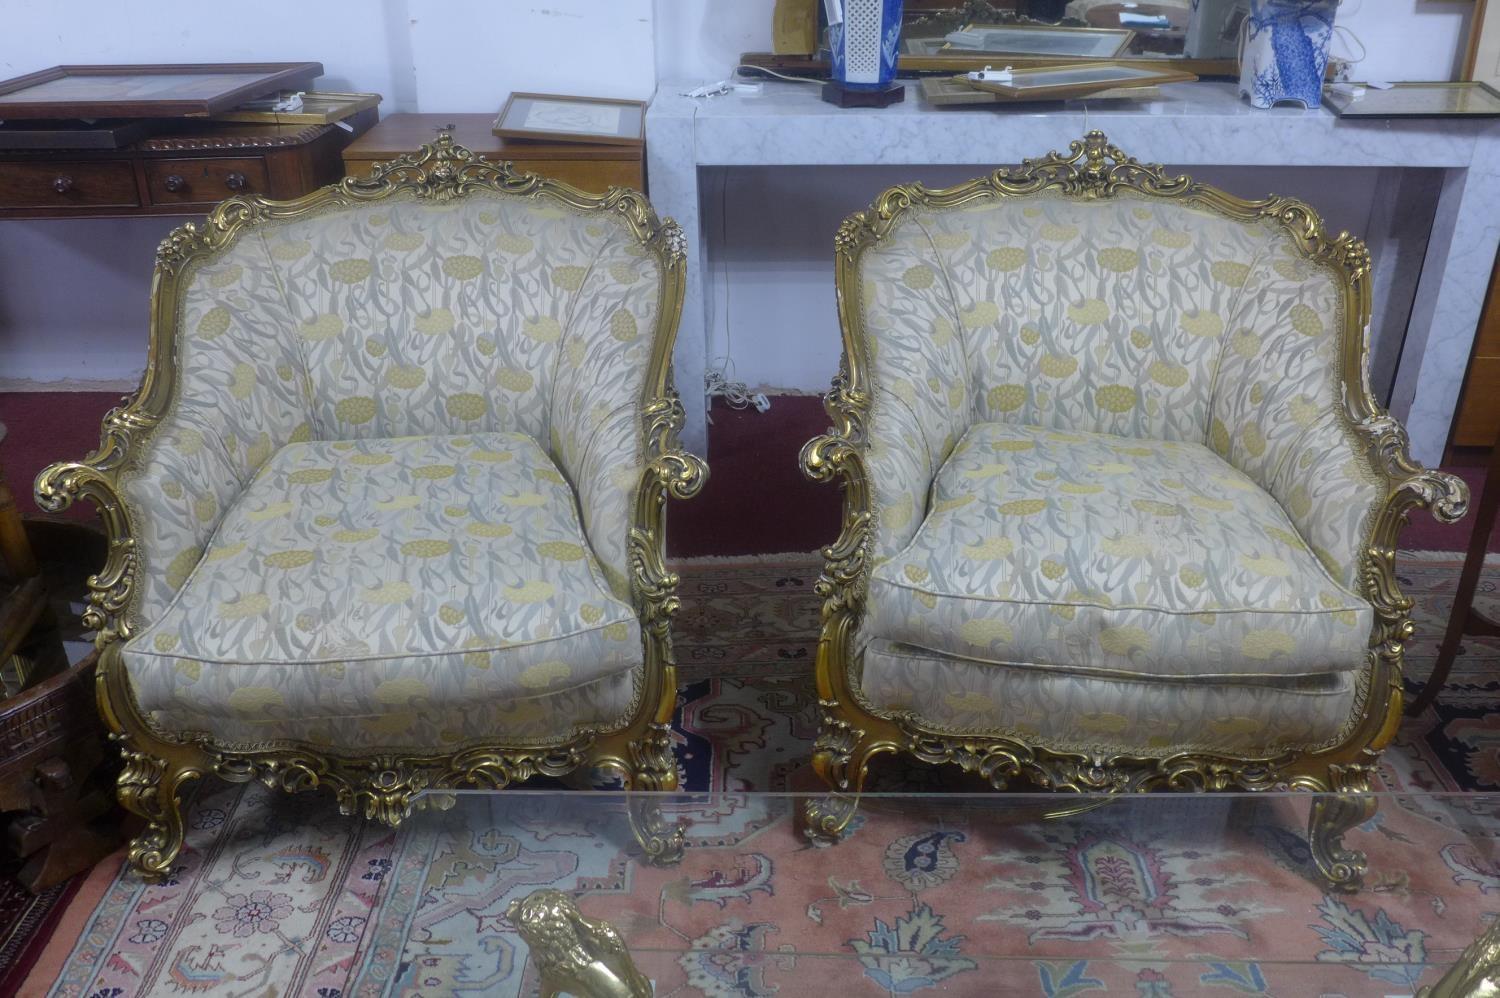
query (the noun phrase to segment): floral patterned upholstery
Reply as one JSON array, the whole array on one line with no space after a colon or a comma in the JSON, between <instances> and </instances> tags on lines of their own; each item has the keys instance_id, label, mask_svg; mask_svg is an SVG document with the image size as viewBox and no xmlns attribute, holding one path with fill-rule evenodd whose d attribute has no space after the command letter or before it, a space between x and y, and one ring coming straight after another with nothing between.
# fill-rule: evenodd
<instances>
[{"instance_id":1,"label":"floral patterned upholstery","mask_svg":"<svg viewBox=\"0 0 1500 998\"><path fill-rule=\"evenodd\" d=\"M1045 745L1054 750L1104 756L1127 753L1148 757L1196 751L1257 754L1270 744L1285 750L1311 749L1326 744L1332 734L1345 732L1353 720L1359 678L1348 672L1275 680L1165 681L1109 677L974 661L876 639L864 649L862 688L874 706L885 711L912 711L932 730L961 735L976 733Z\"/></svg>"},{"instance_id":2,"label":"floral patterned upholstery","mask_svg":"<svg viewBox=\"0 0 1500 998\"><path fill-rule=\"evenodd\" d=\"M295 441L517 430L543 443L579 494L585 529L617 596L628 595L624 542L640 470L639 404L662 275L623 223L606 215L573 213L556 204L477 194L447 205L397 198L373 205L259 226L214 260L197 268L183 297L178 362L181 382L172 412L125 480L145 560L138 617L148 622L166 606L233 497L278 448Z\"/></svg>"},{"instance_id":3,"label":"floral patterned upholstery","mask_svg":"<svg viewBox=\"0 0 1500 998\"><path fill-rule=\"evenodd\" d=\"M933 724L951 730L1062 735L1073 713L1105 715L1140 748L1202 740L1204 722L1259 729L1258 746L1329 742L1348 722L1358 673L1368 660L1373 610L1357 593L1359 553L1389 483L1353 436L1341 393L1341 300L1337 276L1308 261L1283 227L1272 222L1240 222L1193 205L1123 193L1107 199L979 198L957 207L912 209L860 257L856 283L872 391L865 455L876 515L870 544L875 561L859 636L865 694L885 706L905 705Z\"/></svg>"},{"instance_id":4,"label":"floral patterned upholstery","mask_svg":"<svg viewBox=\"0 0 1500 998\"><path fill-rule=\"evenodd\" d=\"M180 304L176 392L169 412L119 477L138 540L137 597L131 606L135 636L124 655L140 705L167 731L212 729L222 745L298 737L353 746L445 746L488 735L558 734L556 716L576 725L623 717L633 706L632 672L643 662L625 548L643 463L640 407L663 280L660 265L621 218L542 200L478 191L446 204L401 193L377 202L260 224L207 261L189 263Z\"/></svg>"},{"instance_id":5,"label":"floral patterned upholstery","mask_svg":"<svg viewBox=\"0 0 1500 998\"><path fill-rule=\"evenodd\" d=\"M890 640L976 660L1131 677L1218 678L1308 675L1359 669L1364 664L1372 620L1370 606L1331 578L1272 497L1201 444L1147 440L982 421L972 425L936 477L928 516L909 545L872 574L868 607L870 632Z\"/></svg>"},{"instance_id":6,"label":"floral patterned upholstery","mask_svg":"<svg viewBox=\"0 0 1500 998\"><path fill-rule=\"evenodd\" d=\"M228 511L201 560L167 610L125 646L123 656L141 707L163 730L212 732L220 743L243 747L278 740L327 740L374 751L395 741L445 749L491 736L496 729L546 736L552 716L538 702L564 694L575 724L610 722L630 708L630 674L640 661L640 632L633 608L612 596L579 526L568 484L534 439L519 433L291 443L275 454Z\"/></svg>"}]
</instances>

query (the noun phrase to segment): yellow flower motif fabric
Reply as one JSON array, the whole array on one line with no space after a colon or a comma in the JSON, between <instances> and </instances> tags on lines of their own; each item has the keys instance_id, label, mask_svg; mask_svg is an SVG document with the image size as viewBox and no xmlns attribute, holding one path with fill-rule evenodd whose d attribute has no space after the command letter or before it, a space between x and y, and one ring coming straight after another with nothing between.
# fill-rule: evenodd
<instances>
[{"instance_id":1,"label":"yellow flower motif fabric","mask_svg":"<svg viewBox=\"0 0 1500 998\"><path fill-rule=\"evenodd\" d=\"M256 227L216 258L187 271L177 346L179 382L173 409L123 476L141 561L133 623L139 628L155 620L171 600L228 506L274 452L294 441L391 438L408 436L521 431L541 443L579 494L586 534L616 597L628 598L626 543L641 466L640 421L628 415L639 404L657 317L660 268L618 218L565 211L525 199L476 195L445 206L409 198Z\"/></svg>"},{"instance_id":2,"label":"yellow flower motif fabric","mask_svg":"<svg viewBox=\"0 0 1500 998\"><path fill-rule=\"evenodd\" d=\"M1336 276L1310 263L1278 224L1238 222L1186 204L1127 195L1091 202L1057 196L980 200L950 209L914 211L862 255L855 301L862 314L872 402L864 452L874 499L873 567L859 639L862 688L877 706L915 711L929 724L955 731L1008 733L1075 750L1247 749L1328 743L1350 719L1367 658L1373 611L1358 594L1360 551L1388 486L1344 412L1343 303Z\"/></svg>"},{"instance_id":3,"label":"yellow flower motif fabric","mask_svg":"<svg viewBox=\"0 0 1500 998\"><path fill-rule=\"evenodd\" d=\"M1276 501L1247 476L1199 444L984 422L973 424L935 478L931 512L906 548L879 566L870 579L865 634L976 661L1127 677L1285 677L1358 670L1366 663L1373 614L1368 604L1330 577Z\"/></svg>"},{"instance_id":4,"label":"yellow flower motif fabric","mask_svg":"<svg viewBox=\"0 0 1500 998\"><path fill-rule=\"evenodd\" d=\"M873 360L872 475L881 506L920 505L932 473L970 421L985 420L1206 444L1276 497L1326 566L1347 587L1354 588L1369 515L1388 487L1347 423L1341 391L1341 303L1334 277L1306 260L1278 224L1237 222L1188 205L1126 195L1098 203L1046 195L911 213L888 237L861 256L860 299ZM874 546L879 559L902 548L920 521L920 511L893 533L882 515ZM888 451L917 443L919 453L905 464ZM908 414L882 402L894 391Z\"/></svg>"},{"instance_id":5,"label":"yellow flower motif fabric","mask_svg":"<svg viewBox=\"0 0 1500 998\"><path fill-rule=\"evenodd\" d=\"M614 722L627 711L643 654L635 611L611 593L580 528L571 490L541 446L522 432L291 444L277 452L233 504L170 608L126 645L123 657L139 704L155 725L170 732L212 731L219 743L294 740L329 746L426 748L517 734L505 720L529 701L534 731L555 735L558 717L574 724Z\"/></svg>"},{"instance_id":6,"label":"yellow flower motif fabric","mask_svg":"<svg viewBox=\"0 0 1500 998\"><path fill-rule=\"evenodd\" d=\"M889 712L910 711L922 719L924 726L950 734L1010 737L1028 743L1041 742L1058 751L1105 755L1125 753L1154 757L1196 750L1255 756L1325 746L1338 740L1353 715L1360 674L1343 672L1301 678L1173 681L1110 677L970 661L878 639L863 652L862 690L876 708Z\"/></svg>"}]
</instances>

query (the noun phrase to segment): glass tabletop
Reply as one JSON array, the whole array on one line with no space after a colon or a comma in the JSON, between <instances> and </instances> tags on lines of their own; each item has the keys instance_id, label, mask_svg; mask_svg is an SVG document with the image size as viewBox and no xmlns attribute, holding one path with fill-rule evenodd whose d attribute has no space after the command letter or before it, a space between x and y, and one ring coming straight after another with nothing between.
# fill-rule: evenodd
<instances>
[{"instance_id":1,"label":"glass tabletop","mask_svg":"<svg viewBox=\"0 0 1500 998\"><path fill-rule=\"evenodd\" d=\"M416 994L441 986L489 994L546 994L545 983L571 994L744 995L1135 995L1412 995L1437 984L1500 913L1500 794L1381 794L1333 797L1302 793L1087 795L1035 794L874 794L861 797L848 834L835 844L812 842L804 832L804 809L821 796L756 793L642 794L531 789L424 795L389 871L378 944L403 953L390 993ZM1374 809L1343 837L1368 862L1361 890L1335 891L1317 869L1306 835L1316 808ZM625 953L641 975L632 991ZM680 827L680 859L670 844Z\"/></svg>"}]
</instances>

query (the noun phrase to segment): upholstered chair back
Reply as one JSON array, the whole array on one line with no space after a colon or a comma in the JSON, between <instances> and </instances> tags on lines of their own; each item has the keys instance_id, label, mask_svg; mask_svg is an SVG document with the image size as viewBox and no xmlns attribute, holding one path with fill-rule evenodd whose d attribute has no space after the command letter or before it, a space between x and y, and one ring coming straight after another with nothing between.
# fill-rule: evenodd
<instances>
[{"instance_id":1,"label":"upholstered chair back","mask_svg":"<svg viewBox=\"0 0 1500 998\"><path fill-rule=\"evenodd\" d=\"M1357 569L1359 529L1330 526L1371 507L1353 498L1385 487L1369 462L1350 461L1349 413L1344 397L1346 274L1313 260L1284 221L1266 216L1240 220L1199 200L1169 200L1122 189L1103 196L1073 196L1054 190L1033 195L981 192L955 205L904 205L889 230L860 253L855 277L872 385L871 480L914 485L908 493L886 484L876 548L882 558L900 549L920 525L927 500L921 489L974 422L996 421L1206 445L1277 497L1333 573L1351 585ZM1332 475L1305 475L1310 463L1341 454ZM1349 384L1361 385L1362 372L1350 372Z\"/></svg>"},{"instance_id":2,"label":"upholstered chair back","mask_svg":"<svg viewBox=\"0 0 1500 998\"><path fill-rule=\"evenodd\" d=\"M585 527L610 582L628 592L625 541L640 469L641 401L663 294L661 264L617 213L574 211L554 201L479 190L446 202L401 195L249 227L207 261L190 263L181 278L175 359L181 374L170 414L155 431L139 462L169 464L172 474L123 477L170 482L166 496L130 495L144 552L166 552L169 562L144 561L137 617L149 620L166 605L196 563L226 506L277 449L293 441L523 431L547 448L584 503ZM504 461L511 455L475 450L472 460Z\"/></svg>"}]
</instances>

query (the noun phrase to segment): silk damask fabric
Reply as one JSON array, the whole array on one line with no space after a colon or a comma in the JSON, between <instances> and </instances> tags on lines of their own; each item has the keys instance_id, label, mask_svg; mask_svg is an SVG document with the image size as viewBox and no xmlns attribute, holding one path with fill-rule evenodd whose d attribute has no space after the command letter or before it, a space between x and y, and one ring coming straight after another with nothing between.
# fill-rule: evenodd
<instances>
[{"instance_id":1,"label":"silk damask fabric","mask_svg":"<svg viewBox=\"0 0 1500 998\"><path fill-rule=\"evenodd\" d=\"M581 531L568 483L537 442L522 432L293 443L277 452L230 509L168 610L124 647L124 660L140 706L155 725L172 733L210 731L219 745L243 747L282 739L364 750L398 748L445 749L480 740L558 737L560 717L569 725L603 724L623 718L632 704L634 674L641 668L641 637L635 612L611 593Z\"/></svg>"},{"instance_id":2,"label":"silk damask fabric","mask_svg":"<svg viewBox=\"0 0 1500 998\"><path fill-rule=\"evenodd\" d=\"M1308 261L1278 223L1237 221L1181 203L1122 195L1107 200L1081 201L1047 196L983 200L955 209L914 211L862 256L858 294L873 371L869 461L879 509L875 555L888 558L906 544L921 523L930 479L971 421L996 421L1137 438L1194 442L1210 446L1285 505L1298 529L1344 586L1354 586L1370 508L1383 497L1385 484L1347 420L1340 385L1343 302L1333 273Z\"/></svg>"},{"instance_id":3,"label":"silk damask fabric","mask_svg":"<svg viewBox=\"0 0 1500 998\"><path fill-rule=\"evenodd\" d=\"M925 727L952 734L1010 738L1029 744L1039 740L1056 751L1106 755L1125 753L1153 757L1197 750L1257 755L1321 747L1338 741L1353 718L1360 674L1345 672L1316 676L1233 679L1144 679L1094 675L968 660L890 641L875 640L864 649L861 688L876 709L916 714Z\"/></svg>"},{"instance_id":4,"label":"silk damask fabric","mask_svg":"<svg viewBox=\"0 0 1500 998\"><path fill-rule=\"evenodd\" d=\"M1276 501L1242 473L1199 444L983 422L972 425L935 479L931 512L907 548L875 569L869 587L866 634L946 654L1039 669L1081 670L1110 676L1212 678L1310 675L1357 669L1365 664L1373 613L1368 604L1339 585L1308 549Z\"/></svg>"},{"instance_id":5,"label":"silk damask fabric","mask_svg":"<svg viewBox=\"0 0 1500 998\"><path fill-rule=\"evenodd\" d=\"M629 598L626 543L642 461L638 408L658 312L661 270L620 218L578 212L538 199L476 194L445 204L402 198L254 227L218 256L186 272L176 342L178 380L171 411L123 479L141 559L135 625L155 621L195 565L195 557L235 497L274 452L292 442L515 431L541 442L578 492L585 532L616 597Z\"/></svg>"}]
</instances>

